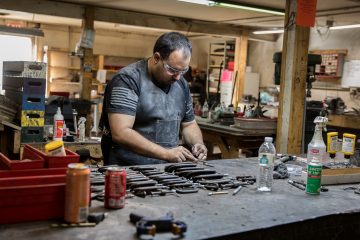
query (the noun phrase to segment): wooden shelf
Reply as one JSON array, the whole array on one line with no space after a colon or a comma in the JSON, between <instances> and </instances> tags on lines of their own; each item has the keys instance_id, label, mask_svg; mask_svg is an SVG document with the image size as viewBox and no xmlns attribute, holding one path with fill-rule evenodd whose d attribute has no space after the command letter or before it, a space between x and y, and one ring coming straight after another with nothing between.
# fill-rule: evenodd
<instances>
[{"instance_id":1,"label":"wooden shelf","mask_svg":"<svg viewBox=\"0 0 360 240\"><path fill-rule=\"evenodd\" d=\"M224 55L224 53L211 53L210 56L216 56L223 57Z\"/></svg>"},{"instance_id":2,"label":"wooden shelf","mask_svg":"<svg viewBox=\"0 0 360 240\"><path fill-rule=\"evenodd\" d=\"M222 66L218 65L209 65L209 68L220 68Z\"/></svg>"},{"instance_id":3,"label":"wooden shelf","mask_svg":"<svg viewBox=\"0 0 360 240\"><path fill-rule=\"evenodd\" d=\"M62 66L50 66L52 65L48 66L51 68L58 69L64 69L71 70L80 71L80 67L76 67Z\"/></svg>"},{"instance_id":4,"label":"wooden shelf","mask_svg":"<svg viewBox=\"0 0 360 240\"><path fill-rule=\"evenodd\" d=\"M55 84L68 85L76 85L74 86L80 85L80 82L72 82L64 80L54 80L56 81L52 81L51 84Z\"/></svg>"}]
</instances>

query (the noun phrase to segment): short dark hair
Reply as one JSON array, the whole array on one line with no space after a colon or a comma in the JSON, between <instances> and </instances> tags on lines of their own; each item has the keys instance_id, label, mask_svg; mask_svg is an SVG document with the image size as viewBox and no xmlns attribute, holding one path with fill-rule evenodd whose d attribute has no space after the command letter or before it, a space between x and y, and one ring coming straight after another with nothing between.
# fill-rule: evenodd
<instances>
[{"instance_id":1,"label":"short dark hair","mask_svg":"<svg viewBox=\"0 0 360 240\"><path fill-rule=\"evenodd\" d=\"M184 35L178 32L169 32L160 36L156 42L154 46L153 53L158 52L162 58L166 60L170 55L173 52L179 50L183 50L183 52L186 57L190 57L192 52L192 45L188 38Z\"/></svg>"}]
</instances>

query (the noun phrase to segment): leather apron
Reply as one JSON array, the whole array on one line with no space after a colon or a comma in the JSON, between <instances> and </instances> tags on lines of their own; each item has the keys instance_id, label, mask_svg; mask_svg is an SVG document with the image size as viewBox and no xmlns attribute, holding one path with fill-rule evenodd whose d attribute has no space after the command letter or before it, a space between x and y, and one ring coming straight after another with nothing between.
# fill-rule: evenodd
<instances>
[{"instance_id":1,"label":"leather apron","mask_svg":"<svg viewBox=\"0 0 360 240\"><path fill-rule=\"evenodd\" d=\"M172 148L178 146L179 138L180 125L186 110L186 100L184 90L178 81L171 85L168 94L154 84L148 76L146 72L143 72L141 78L141 85L134 125L133 129L152 142L156 143L166 148ZM117 164L123 166L132 165L153 164L166 163L166 161L142 156L118 144L113 143L109 158L109 164Z\"/></svg>"}]
</instances>

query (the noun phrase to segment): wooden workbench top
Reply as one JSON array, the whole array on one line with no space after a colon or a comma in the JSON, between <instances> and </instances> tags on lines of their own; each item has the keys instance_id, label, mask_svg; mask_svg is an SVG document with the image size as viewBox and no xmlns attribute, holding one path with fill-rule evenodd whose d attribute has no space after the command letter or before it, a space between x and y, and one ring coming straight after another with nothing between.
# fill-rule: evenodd
<instances>
[{"instance_id":1,"label":"wooden workbench top","mask_svg":"<svg viewBox=\"0 0 360 240\"><path fill-rule=\"evenodd\" d=\"M358 115L340 115L332 114L328 116L328 125L339 127L346 128L360 129L360 116Z\"/></svg>"},{"instance_id":2,"label":"wooden workbench top","mask_svg":"<svg viewBox=\"0 0 360 240\"><path fill-rule=\"evenodd\" d=\"M321 239L330 239L335 230L339 234L346 234L346 228L359 223L360 209L360 196L348 191L343 190L344 186L329 186L329 191L321 193L321 195L307 195L302 191L288 184L286 180L274 180L273 191L268 193L260 193L255 190L255 186L245 187L236 195L232 196L232 188L227 195L208 196L208 190L201 190L197 193L184 195L178 197L171 195L160 197L152 197L127 199L126 208L119 210L105 210L102 203L94 200L92 204L92 212L99 212L107 211L109 215L106 219L95 227L83 228L52 229L48 226L56 221L50 221L5 225L0 226L0 239L36 239L40 240L87 239L135 239L135 228L129 221L129 214L133 212L150 217L160 217L170 211L174 213L175 219L187 223L188 229L184 239L206 239L211 238L232 239L237 236L243 239L315 239L321 235ZM240 160L219 160L211 161L217 171L221 173L228 173L232 176L243 175L255 175L257 171L257 161L253 159L244 159ZM169 239L171 235L167 234L159 234L156 239ZM359 228L355 228L351 233L355 238L360 235ZM158 165L160 169L164 165ZM341 227L341 231L336 230Z\"/></svg>"}]
</instances>

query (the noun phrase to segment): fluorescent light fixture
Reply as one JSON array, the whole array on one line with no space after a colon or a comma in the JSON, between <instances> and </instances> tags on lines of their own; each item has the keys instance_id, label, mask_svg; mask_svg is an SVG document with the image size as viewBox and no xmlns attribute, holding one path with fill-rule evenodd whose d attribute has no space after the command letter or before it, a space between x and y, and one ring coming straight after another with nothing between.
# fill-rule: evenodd
<instances>
[{"instance_id":1,"label":"fluorescent light fixture","mask_svg":"<svg viewBox=\"0 0 360 240\"><path fill-rule=\"evenodd\" d=\"M278 10L269 8L263 8L259 6L255 6L246 4L239 3L228 1L220 2L216 1L198 0L177 0L179 1L191 3L204 5L209 6L213 6L231 8L239 9L258 12L284 16L286 12Z\"/></svg>"},{"instance_id":2,"label":"fluorescent light fixture","mask_svg":"<svg viewBox=\"0 0 360 240\"><path fill-rule=\"evenodd\" d=\"M271 34L282 33L285 31L282 29L277 29L275 30L268 30L258 31L254 31L253 34L261 35L262 34Z\"/></svg>"},{"instance_id":3,"label":"fluorescent light fixture","mask_svg":"<svg viewBox=\"0 0 360 240\"><path fill-rule=\"evenodd\" d=\"M249 6L243 5L234 4L226 3L217 2L216 4L215 2L215 6L225 7L232 8L240 9L245 10L258 12L267 13L271 14L284 16L285 14L286 13L274 10L266 9L258 7Z\"/></svg>"},{"instance_id":4,"label":"fluorescent light fixture","mask_svg":"<svg viewBox=\"0 0 360 240\"><path fill-rule=\"evenodd\" d=\"M178 0L178 1L191 3L203 5L210 6L214 6L215 4L215 2L214 1L202 0Z\"/></svg>"},{"instance_id":5,"label":"fluorescent light fixture","mask_svg":"<svg viewBox=\"0 0 360 240\"><path fill-rule=\"evenodd\" d=\"M338 26L333 26L328 29L332 30L344 29L355 28L360 28L360 24L356 24L352 25L348 25Z\"/></svg>"},{"instance_id":6,"label":"fluorescent light fixture","mask_svg":"<svg viewBox=\"0 0 360 240\"><path fill-rule=\"evenodd\" d=\"M275 30L268 30L258 31L254 31L253 34L261 35L262 34L271 34L282 33L285 31L282 29L277 29ZM333 26L328 29L332 30L346 29L355 28L360 28L360 24L356 24L352 25L348 25L338 26Z\"/></svg>"}]
</instances>

